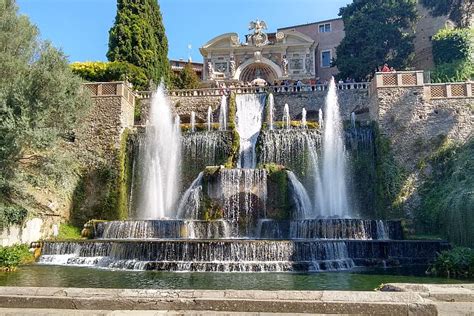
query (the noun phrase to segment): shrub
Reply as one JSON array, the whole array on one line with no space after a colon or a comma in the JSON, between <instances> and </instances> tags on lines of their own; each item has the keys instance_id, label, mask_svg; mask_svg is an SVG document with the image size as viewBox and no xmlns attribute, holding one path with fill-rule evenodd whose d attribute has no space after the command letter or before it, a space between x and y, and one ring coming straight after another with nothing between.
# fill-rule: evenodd
<instances>
[{"instance_id":1,"label":"shrub","mask_svg":"<svg viewBox=\"0 0 474 316\"><path fill-rule=\"evenodd\" d=\"M27 245L14 245L16 246L4 247L0 247L0 271L15 271L18 265L28 263L33 261L33 255L29 251Z\"/></svg>"},{"instance_id":2,"label":"shrub","mask_svg":"<svg viewBox=\"0 0 474 316\"><path fill-rule=\"evenodd\" d=\"M436 66L431 75L431 81L440 83L449 82L462 82L474 79L474 63L470 61L453 61L455 62L445 63Z\"/></svg>"},{"instance_id":3,"label":"shrub","mask_svg":"<svg viewBox=\"0 0 474 316\"><path fill-rule=\"evenodd\" d=\"M0 204L0 227L3 223L3 225L10 225L15 224L19 225L22 224L28 213L26 209L20 206L14 205L8 205Z\"/></svg>"},{"instance_id":4,"label":"shrub","mask_svg":"<svg viewBox=\"0 0 474 316\"><path fill-rule=\"evenodd\" d=\"M474 30L466 28L457 28L455 29L445 28L438 31L433 37L433 57L436 65L440 65L444 63L450 63L454 61L468 61L471 57L473 50L473 42Z\"/></svg>"},{"instance_id":5,"label":"shrub","mask_svg":"<svg viewBox=\"0 0 474 316\"><path fill-rule=\"evenodd\" d=\"M148 81L144 71L138 67L126 62L75 62L70 65L73 73L88 81L102 82L117 81L121 81L126 80L132 83L137 90L143 90L148 88Z\"/></svg>"},{"instance_id":6,"label":"shrub","mask_svg":"<svg viewBox=\"0 0 474 316\"><path fill-rule=\"evenodd\" d=\"M434 274L439 276L443 276L459 278L474 278L474 249L463 247L456 247L450 250L441 252L437 257L435 261L430 268L430 272Z\"/></svg>"}]
</instances>

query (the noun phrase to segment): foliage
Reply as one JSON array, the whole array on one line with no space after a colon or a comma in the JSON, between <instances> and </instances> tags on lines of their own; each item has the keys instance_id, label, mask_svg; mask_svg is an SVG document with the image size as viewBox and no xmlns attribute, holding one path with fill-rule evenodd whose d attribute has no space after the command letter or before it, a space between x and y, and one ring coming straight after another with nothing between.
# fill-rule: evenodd
<instances>
[{"instance_id":1,"label":"foliage","mask_svg":"<svg viewBox=\"0 0 474 316\"><path fill-rule=\"evenodd\" d=\"M448 63L444 63L437 66L435 68L431 73L431 81L435 83L456 82L463 82L471 80L474 80L474 62L468 61L455 61Z\"/></svg>"},{"instance_id":2,"label":"foliage","mask_svg":"<svg viewBox=\"0 0 474 316\"><path fill-rule=\"evenodd\" d=\"M97 82L124 81L126 80L133 84L134 88L137 90L146 90L148 87L148 80L146 74L142 69L127 62L75 62L70 65L73 73L88 81Z\"/></svg>"},{"instance_id":3,"label":"foliage","mask_svg":"<svg viewBox=\"0 0 474 316\"><path fill-rule=\"evenodd\" d=\"M58 237L57 235L56 239L64 240L67 239L80 239L81 237L81 229L78 227L71 225L72 224L62 223L64 224L60 224Z\"/></svg>"},{"instance_id":4,"label":"foliage","mask_svg":"<svg viewBox=\"0 0 474 316\"><path fill-rule=\"evenodd\" d=\"M172 88L177 89L195 89L200 87L200 79L194 70L191 63L187 63L184 68L180 71L178 75L173 74L172 77Z\"/></svg>"},{"instance_id":5,"label":"foliage","mask_svg":"<svg viewBox=\"0 0 474 316\"><path fill-rule=\"evenodd\" d=\"M117 12L114 25L109 32L109 48L107 56L110 61L125 61L134 65L142 69L145 73L148 80L152 80L155 84L160 83L163 79L166 83L169 79L169 71L170 69L167 57L168 51L168 43L165 32L159 6L157 0L143 0L139 1L127 0L118 0L117 7Z\"/></svg>"},{"instance_id":6,"label":"foliage","mask_svg":"<svg viewBox=\"0 0 474 316\"><path fill-rule=\"evenodd\" d=\"M474 52L473 40L474 36L474 29L462 28L451 29L449 28L445 28L438 31L432 38L433 44L433 56L435 64L438 65L460 60L465 61L469 60Z\"/></svg>"},{"instance_id":7,"label":"foliage","mask_svg":"<svg viewBox=\"0 0 474 316\"><path fill-rule=\"evenodd\" d=\"M16 187L21 187L16 181L19 176L19 166L38 166L50 170L54 169L54 161L51 157L51 153L44 154L57 143L74 128L77 119L88 104L87 99L82 92L80 79L73 74L63 53L38 38L38 29L30 23L27 17L18 15L18 10L14 0L0 0L0 62L2 66L0 70L0 200L12 202Z\"/></svg>"},{"instance_id":8,"label":"foliage","mask_svg":"<svg viewBox=\"0 0 474 316\"><path fill-rule=\"evenodd\" d=\"M409 65L414 51L413 40L414 36L409 32L417 18L416 0L356 0L350 4L340 9L340 15L344 22L345 36L336 50L337 59L332 63L340 70L339 77L344 78L350 77L360 81L365 79L377 67L386 63L397 69L402 69Z\"/></svg>"},{"instance_id":9,"label":"foliage","mask_svg":"<svg viewBox=\"0 0 474 316\"><path fill-rule=\"evenodd\" d=\"M437 257L435 261L430 268L430 272L436 275L449 277L460 278L474 278L474 249L462 247L456 247L452 249L447 251L442 251Z\"/></svg>"},{"instance_id":10,"label":"foliage","mask_svg":"<svg viewBox=\"0 0 474 316\"><path fill-rule=\"evenodd\" d=\"M235 123L236 121L236 111L237 113L236 97L235 93L231 93L229 100L229 114L228 118L229 126L228 126L232 134L232 138L231 151L225 164L225 168L233 168L237 165L239 157L240 141L240 137L237 131Z\"/></svg>"},{"instance_id":11,"label":"foliage","mask_svg":"<svg viewBox=\"0 0 474 316\"><path fill-rule=\"evenodd\" d=\"M456 145L448 143L443 144L428 160L431 169L430 174L420 189L421 208L415 213L417 230L422 233L438 234L459 245L474 247L474 215L472 211L474 207L474 159L474 139L463 145Z\"/></svg>"},{"instance_id":12,"label":"foliage","mask_svg":"<svg viewBox=\"0 0 474 316\"><path fill-rule=\"evenodd\" d=\"M375 192L376 196L375 205L378 218L388 219L393 218L402 218L403 214L401 206L397 201L400 194L403 188L403 185L406 179L406 173L394 160L389 140L379 133L378 126L374 126L375 136L375 175L376 179L375 188Z\"/></svg>"},{"instance_id":13,"label":"foliage","mask_svg":"<svg viewBox=\"0 0 474 316\"><path fill-rule=\"evenodd\" d=\"M18 265L32 262L34 260L33 256L29 251L27 245L16 245L8 247L0 247L0 271L15 271Z\"/></svg>"},{"instance_id":14,"label":"foliage","mask_svg":"<svg viewBox=\"0 0 474 316\"><path fill-rule=\"evenodd\" d=\"M2 203L0 203L0 228L2 225L6 225L6 226L14 224L21 225L25 219L28 213L26 209L20 206L14 205L6 205Z\"/></svg>"},{"instance_id":15,"label":"foliage","mask_svg":"<svg viewBox=\"0 0 474 316\"><path fill-rule=\"evenodd\" d=\"M469 20L474 13L474 2L471 0L421 0L422 5L429 9L431 14L434 16L442 16L447 15L451 20L455 22L461 27L469 27Z\"/></svg>"}]
</instances>

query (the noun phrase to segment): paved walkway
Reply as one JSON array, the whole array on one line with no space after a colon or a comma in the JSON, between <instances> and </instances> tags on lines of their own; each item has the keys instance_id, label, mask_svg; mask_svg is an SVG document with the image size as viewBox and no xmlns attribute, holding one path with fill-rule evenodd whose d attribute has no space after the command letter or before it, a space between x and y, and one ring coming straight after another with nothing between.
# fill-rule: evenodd
<instances>
[{"instance_id":1,"label":"paved walkway","mask_svg":"<svg viewBox=\"0 0 474 316\"><path fill-rule=\"evenodd\" d=\"M0 287L0 315L97 315L216 315L282 315L286 313L299 314L349 314L382 315L474 315L474 284L462 285L427 285L405 284L387 284L379 291L368 292L352 291L242 291L228 290L224 291L204 290L153 290L117 289L46 288Z\"/></svg>"}]
</instances>

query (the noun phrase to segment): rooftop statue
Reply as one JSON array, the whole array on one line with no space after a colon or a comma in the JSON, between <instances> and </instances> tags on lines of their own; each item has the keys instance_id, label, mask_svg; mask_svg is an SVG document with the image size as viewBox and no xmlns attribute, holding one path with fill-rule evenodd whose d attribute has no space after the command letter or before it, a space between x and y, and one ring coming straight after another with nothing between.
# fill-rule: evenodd
<instances>
[{"instance_id":1,"label":"rooftop statue","mask_svg":"<svg viewBox=\"0 0 474 316\"><path fill-rule=\"evenodd\" d=\"M249 26L249 30L254 30L254 33L248 37L249 39L250 44L252 44L258 47L266 45L269 43L267 34L263 31L267 29L267 26L265 22L258 19L250 22Z\"/></svg>"}]
</instances>

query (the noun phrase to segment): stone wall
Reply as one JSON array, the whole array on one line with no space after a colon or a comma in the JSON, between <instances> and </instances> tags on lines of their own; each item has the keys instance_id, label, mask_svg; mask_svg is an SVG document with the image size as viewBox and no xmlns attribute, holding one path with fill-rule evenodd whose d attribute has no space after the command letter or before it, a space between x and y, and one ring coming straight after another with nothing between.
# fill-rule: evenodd
<instances>
[{"instance_id":1,"label":"stone wall","mask_svg":"<svg viewBox=\"0 0 474 316\"><path fill-rule=\"evenodd\" d=\"M312 91L310 92L274 93L275 111L275 120L282 120L285 103L289 105L290 116L292 120L300 120L301 118L302 109L305 108L307 112L307 116L308 120L316 120L320 108L324 108L327 92L328 91ZM347 90L338 90L338 99L342 116L344 120L350 119L350 113L354 111L362 111L367 108L368 102L368 91L361 89L349 89Z\"/></svg>"}]
</instances>

